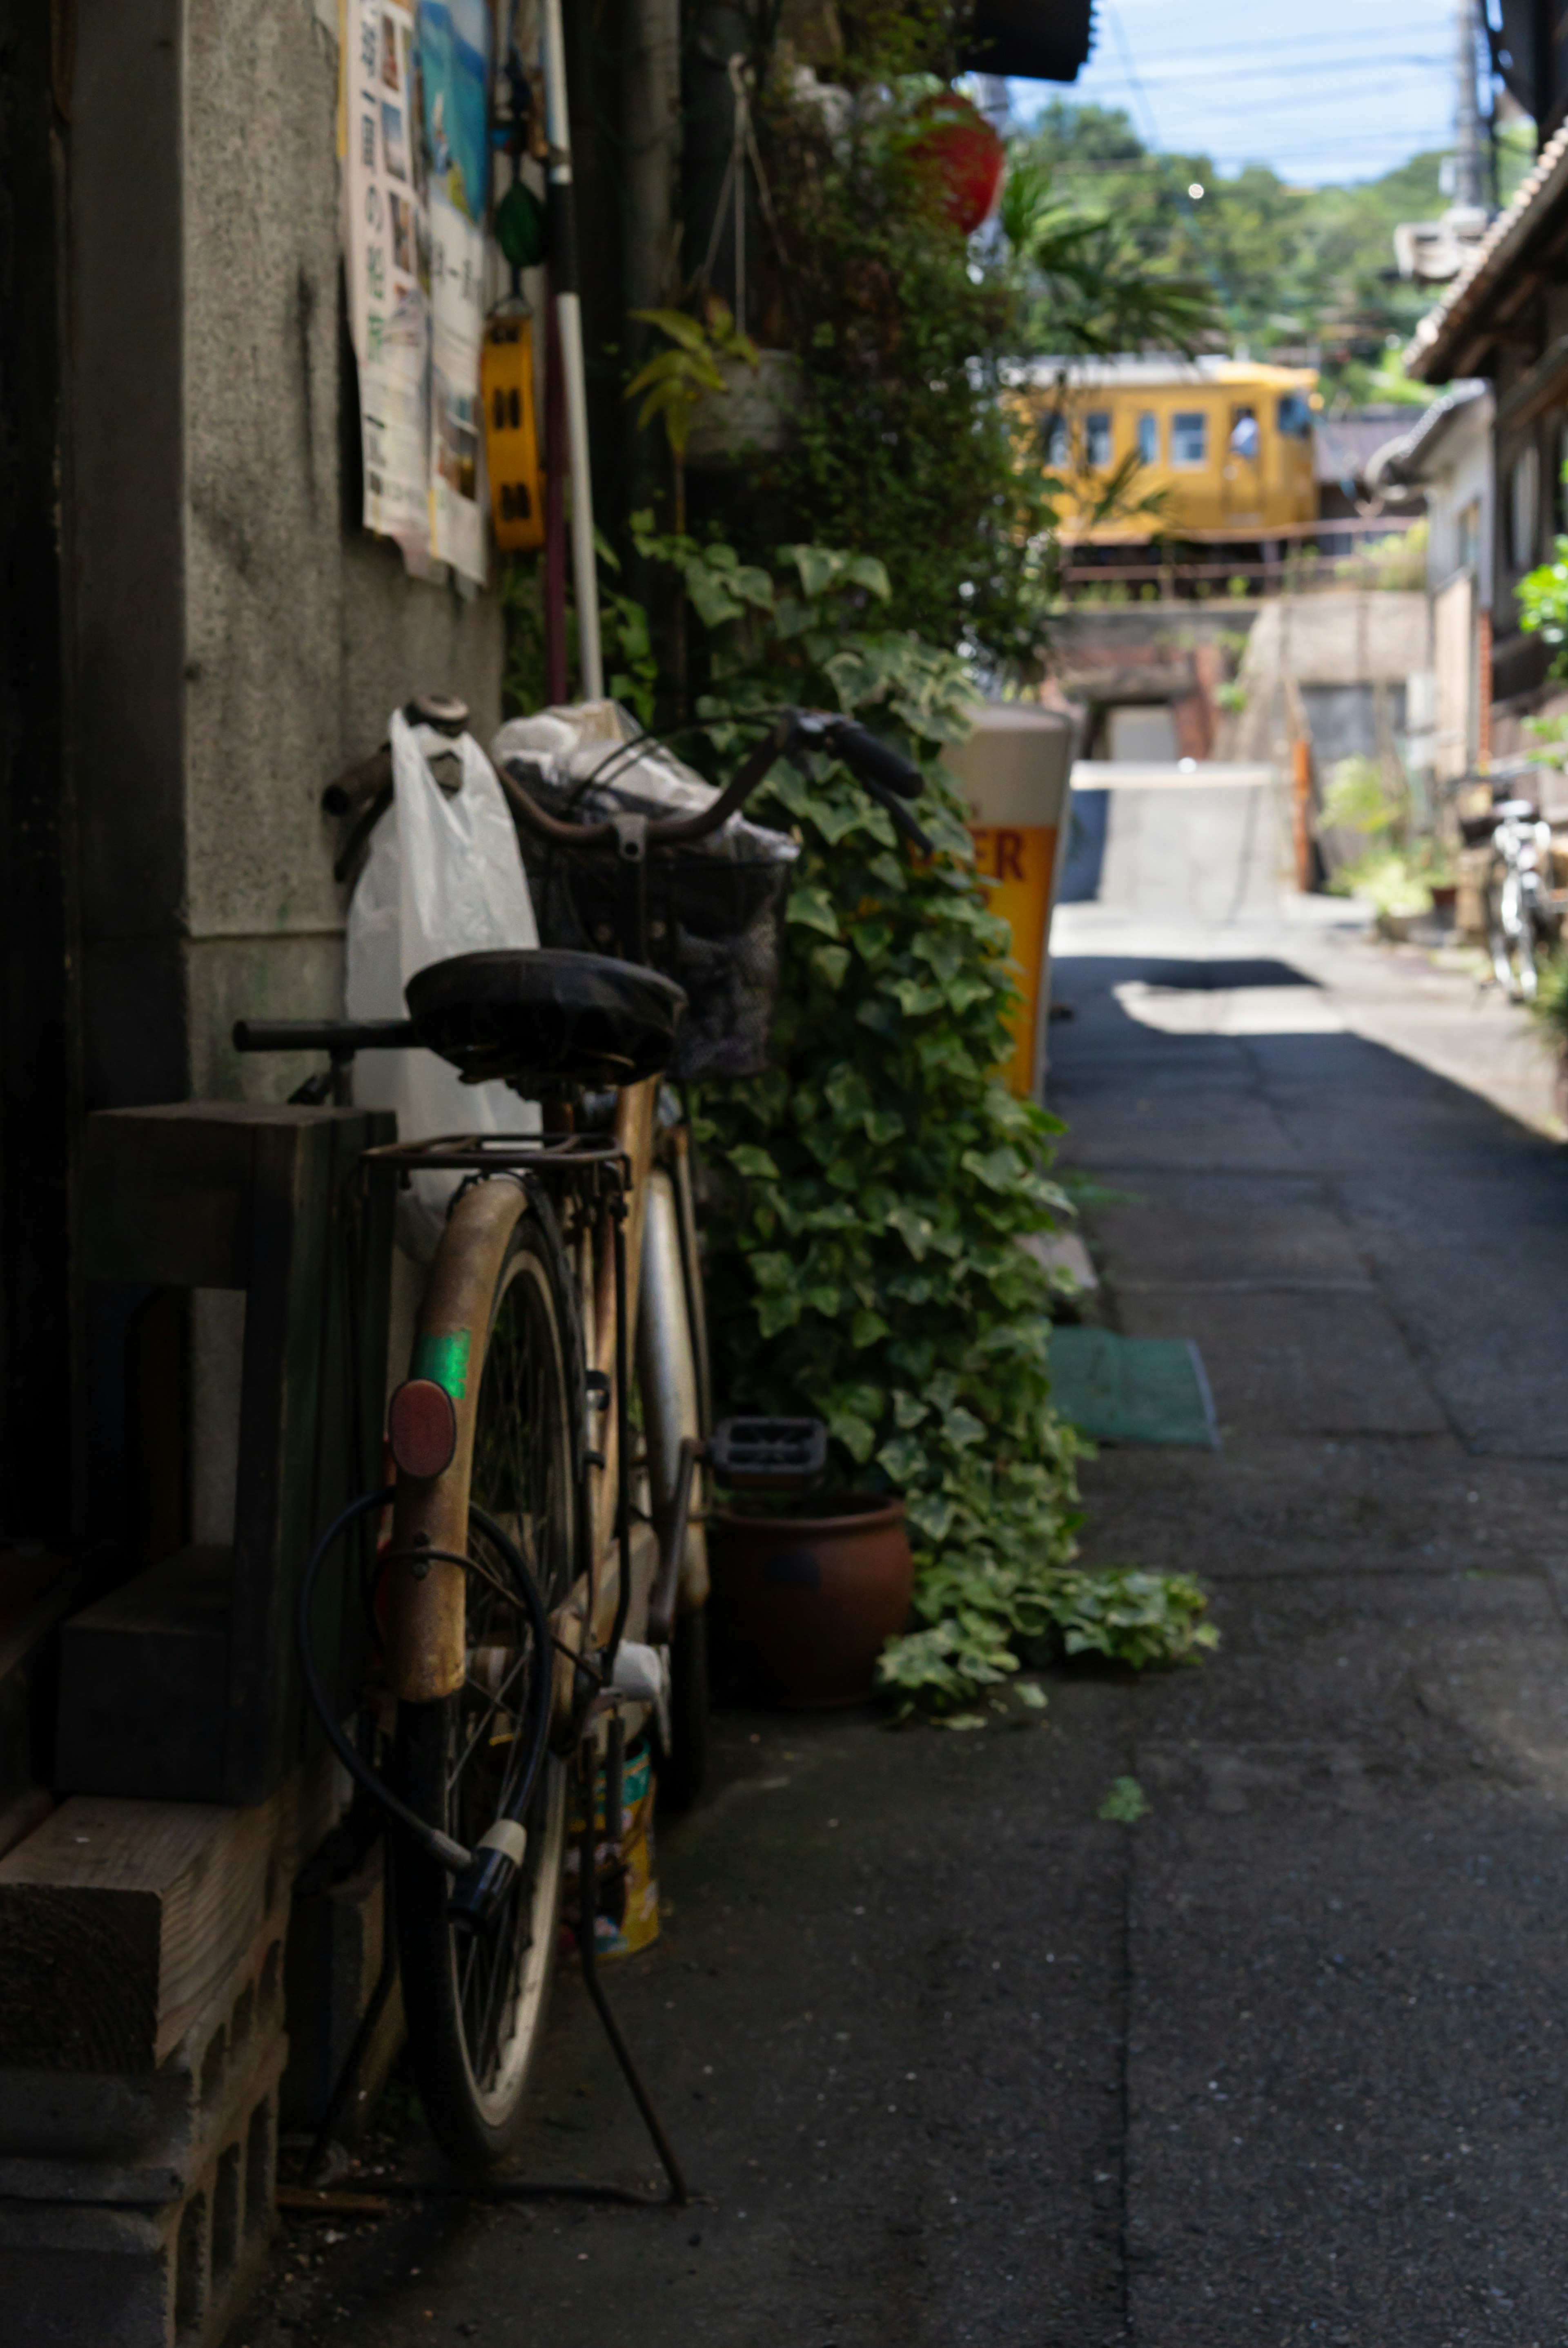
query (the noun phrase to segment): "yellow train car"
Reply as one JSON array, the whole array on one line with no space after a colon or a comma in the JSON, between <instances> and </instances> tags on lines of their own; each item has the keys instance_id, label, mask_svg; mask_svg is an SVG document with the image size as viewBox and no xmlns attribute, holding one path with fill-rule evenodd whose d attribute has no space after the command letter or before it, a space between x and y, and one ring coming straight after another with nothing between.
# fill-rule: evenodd
<instances>
[{"instance_id":1,"label":"yellow train car","mask_svg":"<svg viewBox=\"0 0 1568 2348\"><path fill-rule=\"evenodd\" d=\"M1204 355L1189 362L1169 355L1034 361L1018 385L1040 467L1070 484L1061 535L1071 544L1128 545L1163 536L1245 537L1317 519L1312 440L1317 371ZM1095 518L1117 469L1127 464L1131 474L1114 512Z\"/></svg>"}]
</instances>

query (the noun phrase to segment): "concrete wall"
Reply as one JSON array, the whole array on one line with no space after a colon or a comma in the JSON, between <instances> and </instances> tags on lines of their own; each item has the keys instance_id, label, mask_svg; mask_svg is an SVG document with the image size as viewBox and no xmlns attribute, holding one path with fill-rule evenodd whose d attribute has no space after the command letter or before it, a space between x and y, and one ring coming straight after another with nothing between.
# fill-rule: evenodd
<instances>
[{"instance_id":1,"label":"concrete wall","mask_svg":"<svg viewBox=\"0 0 1568 2348\"><path fill-rule=\"evenodd\" d=\"M1223 723L1214 755L1244 761L1283 757L1290 732L1286 704L1286 680L1303 688L1394 687L1431 666L1429 599L1420 592L1366 591L1283 596L1261 604L1236 678L1246 694L1245 706ZM1370 738L1360 746L1369 752L1378 746Z\"/></svg>"},{"instance_id":2,"label":"concrete wall","mask_svg":"<svg viewBox=\"0 0 1568 2348\"><path fill-rule=\"evenodd\" d=\"M1441 453L1446 461L1434 468L1426 483L1429 530L1427 573L1429 592L1437 593L1460 568L1466 557L1461 547L1460 519L1473 505L1478 520L1471 561L1476 564L1480 606L1490 611L1492 596L1493 519L1493 458L1489 400L1476 403L1487 412L1471 423L1468 416L1451 429Z\"/></svg>"},{"instance_id":3,"label":"concrete wall","mask_svg":"<svg viewBox=\"0 0 1568 2348\"><path fill-rule=\"evenodd\" d=\"M387 712L421 685L463 694L484 739L499 717L501 627L498 602L408 579L395 548L359 529L357 391L343 320L335 144L336 11L331 0L79 0L72 153L74 399L72 532L77 633L77 695L87 997L84 1044L88 1104L278 1091L279 1067L235 1060L226 1033L241 1012L324 1014L339 1007L343 908L318 798L324 782L384 737Z\"/></svg>"}]
</instances>

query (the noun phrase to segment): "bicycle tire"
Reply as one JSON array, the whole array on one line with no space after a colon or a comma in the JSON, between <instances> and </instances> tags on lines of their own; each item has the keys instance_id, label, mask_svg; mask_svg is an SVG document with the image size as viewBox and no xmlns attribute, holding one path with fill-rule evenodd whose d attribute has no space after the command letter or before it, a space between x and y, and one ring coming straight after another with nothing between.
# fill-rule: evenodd
<instances>
[{"instance_id":1,"label":"bicycle tire","mask_svg":"<svg viewBox=\"0 0 1568 2348\"><path fill-rule=\"evenodd\" d=\"M504 2157L516 2141L529 2073L543 2028L556 1957L566 1832L567 1768L547 1753L528 1817L528 1852L497 1917L476 1935L456 1931L446 1916L448 1879L440 1865L404 1837L395 1874L395 1907L411 2065L426 2120L439 2147L460 2169L484 2169ZM569 1270L548 1207L537 1202L516 1223L471 1351L483 1360L472 1433L471 1498L500 1522L528 1557L548 1612L569 1593L576 1557L582 1350ZM394 1758L399 1789L411 1808L470 1847L500 1814L508 1765L527 1742L501 1699L513 1682L528 1686L521 1634L521 1612L497 1591L497 1558L474 1531L466 1600L466 1647L471 1662L463 1689L438 1702L399 1704ZM505 1724L498 1736L484 1731L499 1715Z\"/></svg>"},{"instance_id":2,"label":"bicycle tire","mask_svg":"<svg viewBox=\"0 0 1568 2348\"><path fill-rule=\"evenodd\" d=\"M1510 937L1505 922L1502 904L1503 888L1496 880L1489 881L1486 891L1487 937L1488 953L1496 983L1512 995L1514 982Z\"/></svg>"},{"instance_id":3,"label":"bicycle tire","mask_svg":"<svg viewBox=\"0 0 1568 2348\"><path fill-rule=\"evenodd\" d=\"M670 1741L658 1754L657 1787L660 1807L676 1816L692 1807L705 1781L709 1755L708 1605L705 1601L676 1617L671 1649Z\"/></svg>"},{"instance_id":4,"label":"bicycle tire","mask_svg":"<svg viewBox=\"0 0 1568 2348\"><path fill-rule=\"evenodd\" d=\"M1534 1002L1538 990L1538 968L1536 953L1535 916L1531 899L1521 890L1519 904L1519 927L1515 943L1515 959L1518 974L1518 994L1521 1001L1527 1004Z\"/></svg>"},{"instance_id":5,"label":"bicycle tire","mask_svg":"<svg viewBox=\"0 0 1568 2348\"><path fill-rule=\"evenodd\" d=\"M672 1216L673 1260L678 1266L678 1294L667 1335L677 1359L685 1354L685 1372L671 1371L668 1348L651 1343L659 1291L647 1289L652 1231L645 1233L645 1289L639 1334L638 1377L642 1423L649 1437L643 1464L652 1479L656 1509L661 1512L672 1503L673 1445L684 1439L704 1440L707 1436L700 1319L702 1307L692 1233L685 1227L685 1208L679 1182L657 1174L664 1206ZM660 1810L673 1814L692 1807L704 1781L708 1759L707 1602L705 1598L677 1612L670 1650L670 1695L667 1722L654 1731ZM651 1415L648 1380L661 1378L666 1400L660 1434ZM700 1524L688 1524L687 1545L705 1539ZM694 1512L701 1514L701 1483L692 1493ZM658 1468L649 1453L657 1445L663 1463ZM651 1218L661 1202L657 1190L649 1209ZM663 1297L667 1313L673 1300Z\"/></svg>"}]
</instances>

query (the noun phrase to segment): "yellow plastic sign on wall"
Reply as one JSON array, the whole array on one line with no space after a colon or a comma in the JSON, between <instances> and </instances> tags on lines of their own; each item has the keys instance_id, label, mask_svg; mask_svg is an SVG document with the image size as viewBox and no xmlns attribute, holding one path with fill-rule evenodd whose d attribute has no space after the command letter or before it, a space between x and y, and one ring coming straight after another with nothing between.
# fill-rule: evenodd
<instances>
[{"instance_id":1,"label":"yellow plastic sign on wall","mask_svg":"<svg viewBox=\"0 0 1568 2348\"><path fill-rule=\"evenodd\" d=\"M531 324L528 317L516 314L494 316L487 324L481 358L481 392L486 426L486 447L493 524L497 548L504 551L521 551L542 547L545 534L535 409Z\"/></svg>"},{"instance_id":2,"label":"yellow plastic sign on wall","mask_svg":"<svg viewBox=\"0 0 1568 2348\"><path fill-rule=\"evenodd\" d=\"M1015 1004L1008 1017L1014 1041L1011 1056L999 1070L1012 1093L1024 1099L1033 1097L1036 1077L1037 1035L1059 836L1058 825L983 826L968 826L975 845L977 875L987 883L987 909L1008 922L1012 934L1011 959L1017 963L1023 1001Z\"/></svg>"}]
</instances>

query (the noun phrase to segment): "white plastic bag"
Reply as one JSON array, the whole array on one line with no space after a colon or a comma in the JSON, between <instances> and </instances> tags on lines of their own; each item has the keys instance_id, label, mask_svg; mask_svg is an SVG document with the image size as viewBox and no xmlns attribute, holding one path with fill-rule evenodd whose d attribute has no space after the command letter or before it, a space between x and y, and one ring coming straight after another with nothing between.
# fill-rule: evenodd
<instances>
[{"instance_id":1,"label":"white plastic bag","mask_svg":"<svg viewBox=\"0 0 1568 2348\"><path fill-rule=\"evenodd\" d=\"M394 804L376 827L346 918L345 1013L355 1020L406 1017L405 988L412 975L432 963L474 951L538 947L538 935L513 823L495 772L477 742L466 733L455 743L426 726L413 727L398 711L391 719ZM354 1091L357 1106L395 1108L404 1142L457 1133L537 1133L541 1126L538 1104L523 1102L502 1082L466 1086L450 1065L426 1050L362 1053L354 1061ZM397 1238L409 1251L425 1262L434 1254L457 1176L422 1172L399 1197ZM462 788L449 797L435 780L428 756L455 751L462 764Z\"/></svg>"}]
</instances>

